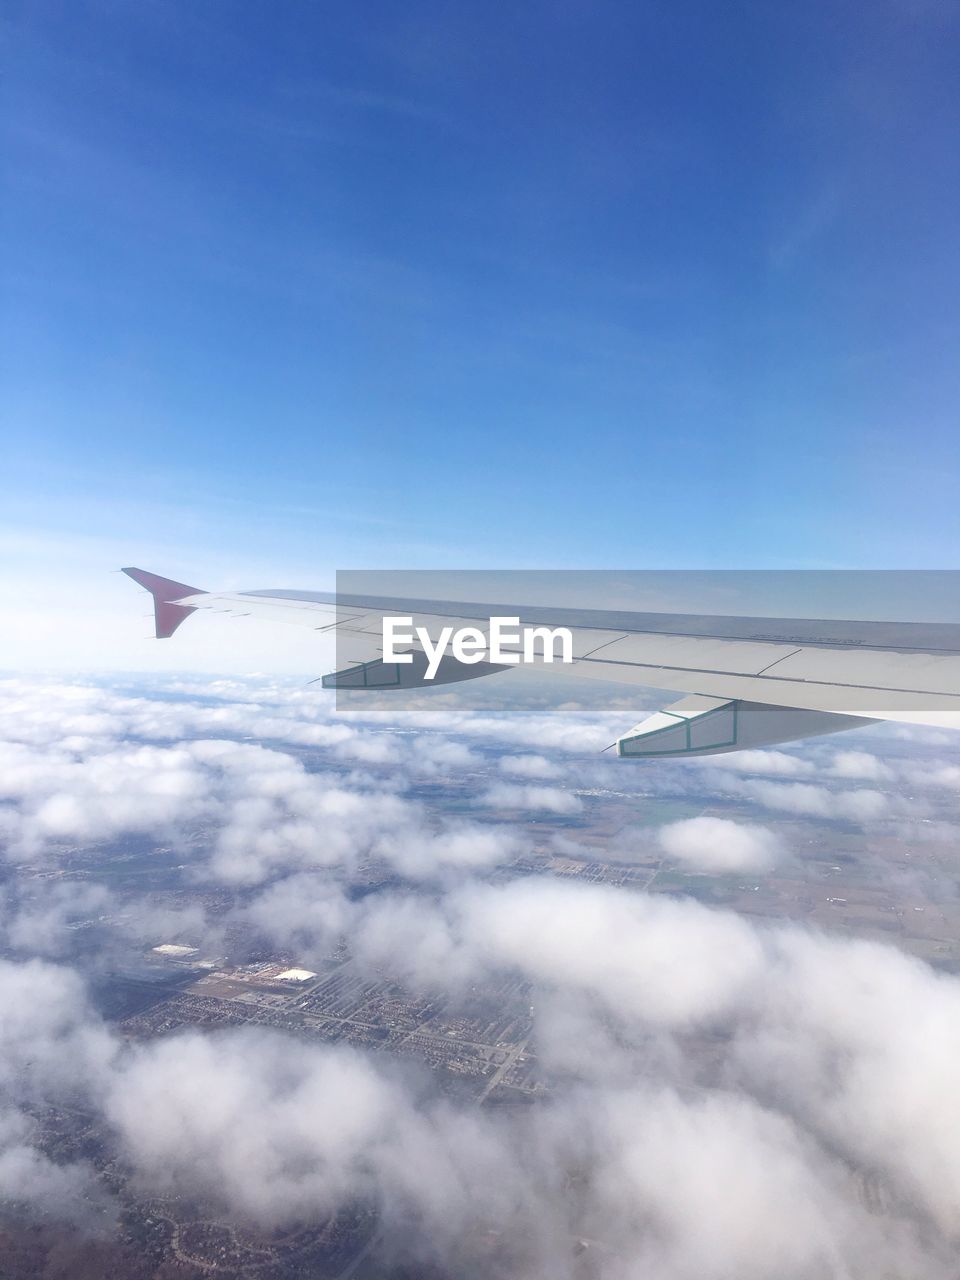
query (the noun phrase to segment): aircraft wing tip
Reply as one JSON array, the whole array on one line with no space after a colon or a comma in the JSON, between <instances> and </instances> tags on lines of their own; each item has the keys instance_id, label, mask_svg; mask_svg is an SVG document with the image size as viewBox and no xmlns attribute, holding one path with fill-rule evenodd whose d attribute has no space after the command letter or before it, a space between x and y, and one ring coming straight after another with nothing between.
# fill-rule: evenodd
<instances>
[{"instance_id":1,"label":"aircraft wing tip","mask_svg":"<svg viewBox=\"0 0 960 1280\"><path fill-rule=\"evenodd\" d=\"M193 607L177 604L180 599L207 593L199 589L149 572L136 567L123 567L122 572L150 592L153 598L154 606L156 638L169 638L189 615L195 611Z\"/></svg>"}]
</instances>

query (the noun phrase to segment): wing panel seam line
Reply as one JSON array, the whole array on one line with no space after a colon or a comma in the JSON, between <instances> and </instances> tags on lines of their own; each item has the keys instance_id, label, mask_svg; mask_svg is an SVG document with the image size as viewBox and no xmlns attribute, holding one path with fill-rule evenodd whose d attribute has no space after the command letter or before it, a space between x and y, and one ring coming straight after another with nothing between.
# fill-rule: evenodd
<instances>
[{"instance_id":1,"label":"wing panel seam line","mask_svg":"<svg viewBox=\"0 0 960 1280\"><path fill-rule=\"evenodd\" d=\"M845 688L869 691L942 697L960 701L960 694L950 693L944 690L907 688L834 681L810 680L801 677L765 676L758 673L749 673L713 668L694 668L664 664L640 663L621 660L617 661L601 658L577 659L601 665L631 667L641 670L672 671L685 674L727 677L739 679L761 679L772 683L795 684L824 688ZM570 665L576 667L576 662Z\"/></svg>"},{"instance_id":2,"label":"wing panel seam line","mask_svg":"<svg viewBox=\"0 0 960 1280\"><path fill-rule=\"evenodd\" d=\"M795 656L803 651L803 647L799 647L788 654L782 655L761 669L756 675L762 675L779 663L791 657Z\"/></svg>"}]
</instances>

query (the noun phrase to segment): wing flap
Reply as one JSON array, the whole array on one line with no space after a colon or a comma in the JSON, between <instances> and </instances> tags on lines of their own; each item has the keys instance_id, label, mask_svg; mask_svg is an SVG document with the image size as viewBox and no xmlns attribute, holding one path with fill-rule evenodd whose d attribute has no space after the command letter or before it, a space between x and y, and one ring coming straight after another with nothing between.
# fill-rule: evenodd
<instances>
[{"instance_id":1,"label":"wing flap","mask_svg":"<svg viewBox=\"0 0 960 1280\"><path fill-rule=\"evenodd\" d=\"M694 695L683 699L649 717L616 741L618 755L624 758L688 757L720 754L838 732L872 723L869 719L821 712Z\"/></svg>"},{"instance_id":2,"label":"wing flap","mask_svg":"<svg viewBox=\"0 0 960 1280\"><path fill-rule=\"evenodd\" d=\"M322 677L322 688L376 690L421 688L460 682L515 668L486 662L465 665L447 654L439 660L434 678L426 680L427 658L422 651L410 651L413 661L409 663L384 662L382 658L348 667L342 670Z\"/></svg>"}]
</instances>

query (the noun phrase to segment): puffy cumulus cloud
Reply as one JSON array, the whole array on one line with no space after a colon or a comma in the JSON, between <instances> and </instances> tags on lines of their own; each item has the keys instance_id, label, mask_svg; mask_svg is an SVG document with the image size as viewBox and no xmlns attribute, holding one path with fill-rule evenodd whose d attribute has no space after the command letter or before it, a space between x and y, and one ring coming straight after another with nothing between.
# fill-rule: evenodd
<instances>
[{"instance_id":1,"label":"puffy cumulus cloud","mask_svg":"<svg viewBox=\"0 0 960 1280\"><path fill-rule=\"evenodd\" d=\"M537 1232L538 1171L521 1172L520 1134L468 1107L454 1107L436 1098L425 1080L349 1049L309 1046L274 1033L248 1030L205 1037L194 1032L134 1051L115 1078L105 1109L143 1188L192 1192L252 1221L268 1225L300 1221L364 1200L379 1205L385 1228L409 1233L416 1222L421 1256L437 1259L461 1251L464 1233L479 1224L512 1232L520 1245L522 1230Z\"/></svg>"},{"instance_id":2,"label":"puffy cumulus cloud","mask_svg":"<svg viewBox=\"0 0 960 1280\"><path fill-rule=\"evenodd\" d=\"M944 788L950 791L960 791L960 766L934 759L921 768L912 763L902 770L904 778L913 786L921 788Z\"/></svg>"},{"instance_id":3,"label":"puffy cumulus cloud","mask_svg":"<svg viewBox=\"0 0 960 1280\"><path fill-rule=\"evenodd\" d=\"M437 734L419 734L412 736L407 764L413 774L420 777L441 777L476 767L480 762L478 756L465 744Z\"/></svg>"},{"instance_id":4,"label":"puffy cumulus cloud","mask_svg":"<svg viewBox=\"0 0 960 1280\"><path fill-rule=\"evenodd\" d=\"M678 1026L719 1014L739 978L745 980L760 962L763 949L755 931L733 914L710 911L692 902L678 902L596 886L569 885L547 878L533 878L499 887L471 884L434 903L409 896L366 900L351 922L352 945L376 966L391 961L413 982L429 985L439 975L477 981L492 970L516 969L537 983L581 993L611 1009L651 1024Z\"/></svg>"},{"instance_id":5,"label":"puffy cumulus cloud","mask_svg":"<svg viewBox=\"0 0 960 1280\"><path fill-rule=\"evenodd\" d=\"M88 965L104 972L129 963L131 944L139 946L148 940L153 944L161 939L191 941L202 938L206 948L220 954L225 944L224 930L229 921L210 917L201 902L186 900L176 892L131 893L93 881L66 876L55 880L46 875L14 875L0 888L0 926L6 950L13 955L53 958L70 957L82 952Z\"/></svg>"},{"instance_id":6,"label":"puffy cumulus cloud","mask_svg":"<svg viewBox=\"0 0 960 1280\"><path fill-rule=\"evenodd\" d=\"M947 787L960 791L960 766L954 765L944 765L935 768L927 774L927 781L933 785Z\"/></svg>"},{"instance_id":7,"label":"puffy cumulus cloud","mask_svg":"<svg viewBox=\"0 0 960 1280\"><path fill-rule=\"evenodd\" d=\"M562 776L562 770L556 763L541 755L522 755L518 756L505 756L500 761L500 770L509 776L533 780L544 781L552 780Z\"/></svg>"},{"instance_id":8,"label":"puffy cumulus cloud","mask_svg":"<svg viewBox=\"0 0 960 1280\"><path fill-rule=\"evenodd\" d=\"M35 959L20 963L0 959L0 1086L8 1095L33 1097L48 1089L69 1090L102 1076L113 1055L116 1046L89 1007L84 983L73 970Z\"/></svg>"},{"instance_id":9,"label":"puffy cumulus cloud","mask_svg":"<svg viewBox=\"0 0 960 1280\"><path fill-rule=\"evenodd\" d=\"M623 712L602 714L592 707L567 704L549 711L516 703L509 713L496 712L468 695L431 690L421 697L333 696L312 685L252 677L228 680L187 680L171 678L130 684L127 692L110 684L0 678L0 739L44 746L62 744L66 738L74 745L101 745L131 738L156 741L193 737L254 737L259 741L320 748L344 759L368 759L371 754L401 766L419 751L416 739L432 736L508 743L514 747L574 753L599 751L615 737Z\"/></svg>"},{"instance_id":10,"label":"puffy cumulus cloud","mask_svg":"<svg viewBox=\"0 0 960 1280\"><path fill-rule=\"evenodd\" d=\"M376 707L353 723L316 691L252 681L168 682L149 694L65 682L43 685L10 680L0 683L0 800L0 840L9 859L19 862L60 856L71 848L134 837L182 848L194 875L241 889L310 868L339 868L349 875L359 859L373 856L390 862L401 874L420 878L481 867L515 855L521 845L516 832L458 820L444 823L406 794L414 784L465 782L481 803L570 815L581 810L580 798L538 781L552 771L545 757L530 757L536 782L520 785L498 781L487 796L491 766L468 743L450 738L445 729L461 730L471 719L462 709L413 710L407 718L417 729L403 729L402 707L390 717ZM543 716L512 721L481 715L471 725L474 740L502 733L512 742L550 727L574 750L579 723ZM19 923L22 938L43 933L42 913L32 909ZM55 914L48 910L49 934L57 933ZM66 902L58 917L65 924Z\"/></svg>"},{"instance_id":11,"label":"puffy cumulus cloud","mask_svg":"<svg viewBox=\"0 0 960 1280\"><path fill-rule=\"evenodd\" d=\"M473 1272L468 1233L492 1228L519 1275L572 1277L585 1274L573 1244L586 1236L601 1254L585 1273L629 1277L655 1275L685 1280L737 1275L762 1280L772 1275L797 1278L837 1274L866 1280L880 1274L947 1276L934 1257L925 1257L908 1223L875 1221L857 1204L853 1177L784 1116L721 1091L691 1099L646 1083L606 1090L578 1086L563 1101L505 1124L500 1118L437 1102L417 1087L355 1052L293 1044L274 1034L244 1032L206 1037L190 1034L134 1051L109 1098L106 1111L143 1186L202 1195L247 1218L269 1224L297 1221L366 1198L381 1205L387 1232L415 1224L420 1254Z\"/></svg>"},{"instance_id":12,"label":"puffy cumulus cloud","mask_svg":"<svg viewBox=\"0 0 960 1280\"><path fill-rule=\"evenodd\" d=\"M550 715L525 711L521 707L512 715L495 715L458 705L445 708L421 706L385 711L352 711L339 708L338 715L348 722L372 725L377 723L402 724L412 729L461 734L479 740L488 740L543 752L549 750L574 754L597 752L608 746L622 728L622 722L582 710L575 714L563 707Z\"/></svg>"},{"instance_id":13,"label":"puffy cumulus cloud","mask_svg":"<svg viewBox=\"0 0 960 1280\"><path fill-rule=\"evenodd\" d=\"M12 860L40 857L58 847L144 835L162 841L186 841L187 833L199 826L209 833L210 853L205 861L192 840L190 856L198 875L239 886L261 883L275 874L317 866L353 868L357 860L372 853L391 861L403 874L428 875L437 869L484 866L517 851L517 834L494 831L461 821L449 825L432 821L423 805L367 781L314 772L288 753L247 742L200 739L169 746L129 746L76 756L9 743L0 750L2 796L12 803L0 812L0 835ZM435 740L415 753L420 770L433 777L470 759L456 744Z\"/></svg>"},{"instance_id":14,"label":"puffy cumulus cloud","mask_svg":"<svg viewBox=\"0 0 960 1280\"><path fill-rule=\"evenodd\" d=\"M53 1100L100 1100L99 1088L113 1067L117 1046L87 1003L85 985L74 971L36 959L21 963L0 959L0 1200L22 1213L54 1216L89 1226L106 1225L113 1217L109 1196L97 1182L93 1169L81 1162L57 1163L41 1150L37 1121L26 1108Z\"/></svg>"},{"instance_id":15,"label":"puffy cumulus cloud","mask_svg":"<svg viewBox=\"0 0 960 1280\"><path fill-rule=\"evenodd\" d=\"M115 1215L109 1197L97 1182L93 1169L81 1162L57 1163L39 1149L38 1126L30 1115L0 1106L0 1198L8 1214L14 1209L18 1216L49 1218L53 1213L58 1219L87 1228L109 1226Z\"/></svg>"},{"instance_id":16,"label":"puffy cumulus cloud","mask_svg":"<svg viewBox=\"0 0 960 1280\"><path fill-rule=\"evenodd\" d=\"M911 725L889 722L884 725L883 730L871 730L874 736L882 736L888 740L931 747L948 747L955 743L955 731L951 728L944 730L928 726Z\"/></svg>"},{"instance_id":17,"label":"puffy cumulus cloud","mask_svg":"<svg viewBox=\"0 0 960 1280\"><path fill-rule=\"evenodd\" d=\"M877 756L863 751L840 751L834 756L829 772L836 777L868 780L878 782L892 780L895 776L894 770Z\"/></svg>"},{"instance_id":18,"label":"puffy cumulus cloud","mask_svg":"<svg viewBox=\"0 0 960 1280\"><path fill-rule=\"evenodd\" d=\"M272 883L258 892L240 914L268 939L283 948L292 948L305 957L332 948L349 930L356 908L343 888L324 876L306 872L289 875Z\"/></svg>"},{"instance_id":19,"label":"puffy cumulus cloud","mask_svg":"<svg viewBox=\"0 0 960 1280\"><path fill-rule=\"evenodd\" d=\"M812 774L816 771L816 767L812 761L801 757L774 750L749 749L711 757L703 757L698 763L705 768L764 775L785 776L800 776Z\"/></svg>"},{"instance_id":20,"label":"puffy cumulus cloud","mask_svg":"<svg viewBox=\"0 0 960 1280\"><path fill-rule=\"evenodd\" d=\"M375 850L403 875L412 878L425 878L450 871L472 871L510 861L526 846L519 832L512 828L483 826L460 821L447 823L440 831L432 832L415 825L399 826L380 838Z\"/></svg>"},{"instance_id":21,"label":"puffy cumulus cloud","mask_svg":"<svg viewBox=\"0 0 960 1280\"><path fill-rule=\"evenodd\" d=\"M911 1267L927 1268L911 1230L893 1222L880 1226L856 1203L854 1179L786 1119L748 1099L718 1092L689 1098L665 1088L624 1090L589 1098L599 1113L584 1120L601 1153L591 1193L600 1222L624 1222L639 1209L645 1221L629 1242L631 1261L619 1274L689 1280L701 1277L737 1276L750 1280L784 1277L914 1275Z\"/></svg>"},{"instance_id":22,"label":"puffy cumulus cloud","mask_svg":"<svg viewBox=\"0 0 960 1280\"><path fill-rule=\"evenodd\" d=\"M509 783L495 783L478 797L477 803L501 809L510 810L542 811L562 815L578 813L584 808L581 799L575 794L556 787L532 785L520 785Z\"/></svg>"},{"instance_id":23,"label":"puffy cumulus cloud","mask_svg":"<svg viewBox=\"0 0 960 1280\"><path fill-rule=\"evenodd\" d=\"M142 1176L159 1189L207 1195L216 1187L218 1199L236 1211L260 1221L290 1221L312 1212L330 1210L356 1196L375 1192L372 1166L378 1150L394 1142L396 1121L404 1110L402 1094L361 1055L345 1051L319 1051L278 1036L244 1030L230 1036L181 1035L136 1051L117 1078L106 1103L107 1114L123 1135L126 1147Z\"/></svg>"},{"instance_id":24,"label":"puffy cumulus cloud","mask_svg":"<svg viewBox=\"0 0 960 1280\"><path fill-rule=\"evenodd\" d=\"M113 908L113 898L105 886L84 881L34 882L13 880L0 895L0 917L7 946L14 951L36 956L55 956L67 953L70 948L70 925Z\"/></svg>"},{"instance_id":25,"label":"puffy cumulus cloud","mask_svg":"<svg viewBox=\"0 0 960 1280\"><path fill-rule=\"evenodd\" d=\"M762 1020L739 1030L735 1054L742 1081L775 1087L787 1106L809 1129L843 1149L858 1167L882 1174L905 1202L920 1205L949 1240L960 1240L960 1103L951 1066L960 1050L960 983L894 950L870 942L846 942L790 930L778 935L778 968L784 983L767 983Z\"/></svg>"},{"instance_id":26,"label":"puffy cumulus cloud","mask_svg":"<svg viewBox=\"0 0 960 1280\"><path fill-rule=\"evenodd\" d=\"M771 810L795 815L865 822L886 817L894 810L890 799L882 793L872 789L833 790L825 786L808 783L785 783L747 778L738 780L735 786L730 789Z\"/></svg>"},{"instance_id":27,"label":"puffy cumulus cloud","mask_svg":"<svg viewBox=\"0 0 960 1280\"><path fill-rule=\"evenodd\" d=\"M279 753L266 753L251 771L248 748L232 748L219 743L215 753L218 765L237 766L239 784L233 788L209 864L209 875L234 885L258 884L287 871L320 867L353 869L362 857L373 855L384 859L402 874L420 878L453 868L469 869L493 864L515 854L521 844L516 832L459 821L436 823L422 804L378 789L352 789L306 770L299 761Z\"/></svg>"},{"instance_id":28,"label":"puffy cumulus cloud","mask_svg":"<svg viewBox=\"0 0 960 1280\"><path fill-rule=\"evenodd\" d=\"M132 742L151 746L200 739L229 740L316 750L333 762L407 770L415 777L429 771L436 773L466 762L464 750L450 744L446 766L442 742L422 743L417 735L389 733L375 722L355 725L338 718L333 700L318 692L250 680L191 685L178 682L160 683L153 693L124 694L112 688L86 684L40 683L0 680L0 741L8 752L13 744L21 748L18 759L3 761L10 768L24 773L31 765L37 773L47 756L51 766L91 766L98 756L107 769L114 753L127 754Z\"/></svg>"},{"instance_id":29,"label":"puffy cumulus cloud","mask_svg":"<svg viewBox=\"0 0 960 1280\"><path fill-rule=\"evenodd\" d=\"M100 684L29 681L13 678L0 681L0 739L42 748L59 747L67 751L103 750L121 741L133 739L155 742L198 737L248 737L299 746L324 748L346 758L371 751L371 739L381 737L330 718L330 703L314 693L252 680L185 685L181 682L162 683L131 694Z\"/></svg>"},{"instance_id":30,"label":"puffy cumulus cloud","mask_svg":"<svg viewBox=\"0 0 960 1280\"><path fill-rule=\"evenodd\" d=\"M759 961L760 945L754 932L735 916L706 910L694 903L663 900L605 889L531 880L497 889L469 891L453 898L462 920L462 934L480 955L492 956L498 965L519 968L538 983L569 987L644 1022L677 1026L720 1015L729 994Z\"/></svg>"},{"instance_id":31,"label":"puffy cumulus cloud","mask_svg":"<svg viewBox=\"0 0 960 1280\"><path fill-rule=\"evenodd\" d=\"M773 866L783 851L780 839L769 828L708 816L701 816L668 824L660 828L658 835L660 846L668 856L687 866L708 872L767 871Z\"/></svg>"},{"instance_id":32,"label":"puffy cumulus cloud","mask_svg":"<svg viewBox=\"0 0 960 1280\"><path fill-rule=\"evenodd\" d=\"M0 793L11 805L5 809L0 833L5 834L9 852L15 857L31 857L42 853L48 845L114 839L123 834L142 833L164 838L186 821L196 821L207 813L210 792L198 766L196 746L188 744L176 747L128 746L80 756L63 751L44 751L9 743L0 748Z\"/></svg>"},{"instance_id":33,"label":"puffy cumulus cloud","mask_svg":"<svg viewBox=\"0 0 960 1280\"><path fill-rule=\"evenodd\" d=\"M323 775L310 774L299 761L285 754L264 752L261 760L253 761L246 748L225 747L217 752L216 765L226 773L225 804L208 867L209 876L234 885L260 884L273 875L303 867L353 865L387 829L413 822L419 808L390 793L350 789Z\"/></svg>"},{"instance_id":34,"label":"puffy cumulus cloud","mask_svg":"<svg viewBox=\"0 0 960 1280\"><path fill-rule=\"evenodd\" d=\"M643 1026L673 1036L699 1029L723 1032L720 1079L755 1100L781 1099L785 1134L800 1126L806 1138L792 1143L795 1160L806 1146L842 1153L846 1180L880 1175L898 1199L934 1219L946 1240L960 1239L960 1106L953 1084L953 1068L960 1045L960 984L888 948L821 937L790 928L758 930L735 917L688 904L651 900L627 901L615 891L530 883L462 894L443 920L408 901L391 922L384 909L361 925L362 945L373 945L378 956L402 946L409 974L427 983L444 971L475 981L487 969L507 965L519 969L540 987L597 1002L634 1033ZM570 1044L583 1045L586 1021L567 1007L560 1064L571 1070ZM583 1053L574 1065L581 1074L595 1075L598 1060L609 1070L610 1043L599 1054ZM669 1059L672 1077L682 1057L675 1040ZM549 1063L551 1041L545 1039L539 1049Z\"/></svg>"}]
</instances>

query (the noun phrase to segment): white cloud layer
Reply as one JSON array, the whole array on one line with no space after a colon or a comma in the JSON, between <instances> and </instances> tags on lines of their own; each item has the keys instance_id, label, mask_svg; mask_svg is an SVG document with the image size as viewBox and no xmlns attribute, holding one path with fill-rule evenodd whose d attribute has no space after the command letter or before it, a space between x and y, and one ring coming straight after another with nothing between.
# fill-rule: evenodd
<instances>
[{"instance_id":1,"label":"white cloud layer","mask_svg":"<svg viewBox=\"0 0 960 1280\"><path fill-rule=\"evenodd\" d=\"M565 787L572 750L593 750L580 718L553 719L554 745L544 746L545 725L494 720L466 732L448 707L406 720L332 716L301 690L225 682L202 693L188 684L150 696L64 684L45 688L9 681L0 697L1 829L10 871L0 906L7 948L31 959L0 961L0 1195L31 1211L108 1221L112 1210L89 1166L52 1161L40 1145L32 1110L44 1101L87 1107L106 1128L146 1195L176 1188L257 1223L286 1224L368 1197L381 1207L386 1237L459 1275L488 1274L476 1241L495 1232L506 1273L529 1280L771 1280L954 1280L960 1235L960 982L888 947L748 919L685 899L535 876L493 884L483 877L529 848L522 817L576 822L585 800ZM417 992L458 997L509 974L528 983L533 1025L529 1046L552 1090L544 1102L515 1110L444 1101L427 1076L386 1058L257 1029L212 1033L197 1030L132 1044L97 1017L73 968L40 960L78 917L118 914L110 887L70 878L76 853L93 843L139 839L171 847L198 883L237 897L232 918L255 926L274 946L309 958L347 939L360 972L397 977ZM869 823L951 813L957 787L939 743L936 768L816 747L797 769L785 752L748 753L738 766L645 774L672 782L684 803L702 786L715 798L811 820ZM653 827L664 855L687 869L762 875L791 847L768 825L704 816ZM176 915L157 900L130 907L129 930L167 928ZM380 860L396 879L379 893L357 893L368 859ZM449 787L454 800L443 817L423 797ZM42 876L18 880L15 865L35 862Z\"/></svg>"},{"instance_id":2,"label":"white cloud layer","mask_svg":"<svg viewBox=\"0 0 960 1280\"><path fill-rule=\"evenodd\" d=\"M724 912L590 887L528 881L499 889L464 887L445 905L389 899L353 922L366 945L415 947L411 978L437 987L436 930L474 983L506 966L534 982L538 1054L559 1082L550 1101L515 1118L439 1100L424 1079L357 1051L307 1044L267 1030L183 1034L140 1045L123 1045L90 1011L71 972L35 962L1 968L0 1017L5 1109L0 1127L0 1188L17 1178L22 1200L75 1212L94 1184L89 1168L53 1165L32 1145L30 1123L17 1105L29 1099L73 1097L102 1112L145 1194L190 1193L261 1224L289 1223L370 1197L383 1207L387 1232L415 1231L422 1255L453 1265L473 1231L495 1229L521 1275L576 1276L572 1245L581 1236L598 1242L601 1275L676 1279L779 1276L815 1280L824 1275L947 1280L960 1230L960 1129L954 1065L960 1048L960 985L884 947L817 937L793 928L757 928ZM708 1066L687 1049L707 1034L720 1052ZM862 1189L872 1180L887 1188L883 1213Z\"/></svg>"}]
</instances>

